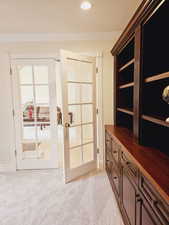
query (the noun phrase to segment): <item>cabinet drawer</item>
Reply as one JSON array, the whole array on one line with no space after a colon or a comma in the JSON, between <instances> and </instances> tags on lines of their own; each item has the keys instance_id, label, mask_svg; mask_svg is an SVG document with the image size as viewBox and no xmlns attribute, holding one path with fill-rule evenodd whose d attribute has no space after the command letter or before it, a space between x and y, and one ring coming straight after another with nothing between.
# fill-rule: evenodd
<instances>
[{"instance_id":1,"label":"cabinet drawer","mask_svg":"<svg viewBox=\"0 0 169 225\"><path fill-rule=\"evenodd\" d=\"M106 148L109 152L110 151L112 150L112 146L111 137L106 131L105 142Z\"/></svg>"},{"instance_id":2,"label":"cabinet drawer","mask_svg":"<svg viewBox=\"0 0 169 225\"><path fill-rule=\"evenodd\" d=\"M138 184L138 170L136 166L135 166L133 162L131 162L131 161L124 153L123 151L121 154L121 156L122 164L127 171L130 176L135 183Z\"/></svg>"},{"instance_id":3,"label":"cabinet drawer","mask_svg":"<svg viewBox=\"0 0 169 225\"><path fill-rule=\"evenodd\" d=\"M111 160L109 158L107 153L106 155L106 159L107 157L106 162L106 169L107 173L111 173L111 171L112 165L113 165Z\"/></svg>"},{"instance_id":4,"label":"cabinet drawer","mask_svg":"<svg viewBox=\"0 0 169 225\"><path fill-rule=\"evenodd\" d=\"M119 191L119 186L120 178L119 174L116 169L116 168L112 163L111 172L111 182L114 187L115 191L117 196L119 197L120 192Z\"/></svg>"},{"instance_id":5,"label":"cabinet drawer","mask_svg":"<svg viewBox=\"0 0 169 225\"><path fill-rule=\"evenodd\" d=\"M142 198L139 197L136 202L137 202L136 205L137 212L136 213L137 217L136 218L136 225L163 225L157 216L153 209L148 203L146 199Z\"/></svg>"},{"instance_id":6,"label":"cabinet drawer","mask_svg":"<svg viewBox=\"0 0 169 225\"><path fill-rule=\"evenodd\" d=\"M108 151L107 149L106 154L106 161L113 161L113 159L111 151Z\"/></svg>"},{"instance_id":7,"label":"cabinet drawer","mask_svg":"<svg viewBox=\"0 0 169 225\"><path fill-rule=\"evenodd\" d=\"M112 137L112 154L113 158L117 164L119 162L119 158L120 146Z\"/></svg>"},{"instance_id":8,"label":"cabinet drawer","mask_svg":"<svg viewBox=\"0 0 169 225\"><path fill-rule=\"evenodd\" d=\"M144 196L150 204L154 210L155 212L158 216L162 223L162 224L167 225L169 224L169 205L166 204L156 192L152 186L148 181L143 175L141 175L139 184L140 183L139 187L141 192L142 192Z\"/></svg>"}]
</instances>

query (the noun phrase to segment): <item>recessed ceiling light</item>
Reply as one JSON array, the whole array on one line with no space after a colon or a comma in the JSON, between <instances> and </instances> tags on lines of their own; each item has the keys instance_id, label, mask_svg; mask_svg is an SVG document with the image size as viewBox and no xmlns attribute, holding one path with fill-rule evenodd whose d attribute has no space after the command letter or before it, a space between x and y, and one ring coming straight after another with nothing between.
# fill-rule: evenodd
<instances>
[{"instance_id":1,"label":"recessed ceiling light","mask_svg":"<svg viewBox=\"0 0 169 225\"><path fill-rule=\"evenodd\" d=\"M90 2L86 1L85 1L81 3L81 9L86 10L87 10L91 9L92 5Z\"/></svg>"}]
</instances>

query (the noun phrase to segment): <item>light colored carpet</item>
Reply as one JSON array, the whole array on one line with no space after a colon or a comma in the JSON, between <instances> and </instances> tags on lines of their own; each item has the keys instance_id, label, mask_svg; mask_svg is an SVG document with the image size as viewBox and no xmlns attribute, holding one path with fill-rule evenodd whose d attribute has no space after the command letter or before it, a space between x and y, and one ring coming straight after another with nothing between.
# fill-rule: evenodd
<instances>
[{"instance_id":1,"label":"light colored carpet","mask_svg":"<svg viewBox=\"0 0 169 225\"><path fill-rule=\"evenodd\" d=\"M0 174L0 225L123 225L119 210L109 183L106 173L102 172L92 173L68 184L64 184L62 180L61 171L59 170L41 170L37 171L27 171L5 174Z\"/></svg>"}]
</instances>

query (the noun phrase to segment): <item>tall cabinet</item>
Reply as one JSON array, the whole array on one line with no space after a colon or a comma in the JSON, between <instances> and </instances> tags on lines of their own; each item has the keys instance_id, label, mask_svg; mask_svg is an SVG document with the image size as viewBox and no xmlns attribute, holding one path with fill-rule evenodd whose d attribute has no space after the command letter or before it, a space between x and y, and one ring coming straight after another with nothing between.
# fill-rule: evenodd
<instances>
[{"instance_id":1,"label":"tall cabinet","mask_svg":"<svg viewBox=\"0 0 169 225\"><path fill-rule=\"evenodd\" d=\"M112 50L112 54L114 57L114 111L114 125L106 125L106 170L124 220L125 225L169 225L169 146L168 142L169 138L169 122L165 122L169 114L169 105L163 100L162 95L164 88L169 85L169 34L168 30L169 14L169 0L144 0L115 45Z\"/></svg>"}]
</instances>

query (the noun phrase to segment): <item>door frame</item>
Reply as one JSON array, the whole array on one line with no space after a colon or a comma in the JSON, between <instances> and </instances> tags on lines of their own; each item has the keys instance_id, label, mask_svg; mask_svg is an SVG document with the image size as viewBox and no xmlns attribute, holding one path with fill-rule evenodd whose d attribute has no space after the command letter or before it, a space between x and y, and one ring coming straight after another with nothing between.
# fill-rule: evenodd
<instances>
[{"instance_id":1,"label":"door frame","mask_svg":"<svg viewBox=\"0 0 169 225\"><path fill-rule=\"evenodd\" d=\"M104 144L105 138L104 119L103 102L103 58L103 52L81 52L82 55L84 55L96 57L96 62L97 72L96 77L97 75L96 84L96 91L99 87L99 90L96 95L96 106L98 110L98 115L97 113L98 121L97 125L98 129L98 136L97 141L98 139L97 147L99 151L97 155L98 161L98 168L101 170L105 169L105 148ZM60 62L59 55L59 53L43 53L39 54L33 53L26 53L22 54L9 54L10 64L10 69L12 74L12 62L15 60L34 59L52 59L58 62ZM14 140L15 145L14 154L16 151L16 140L15 136L16 134L16 130L14 126L13 130ZM14 103L12 100L12 111L14 110ZM12 90L12 79L11 80L11 88ZM12 93L12 98L13 100L13 90ZM17 169L17 165L15 169L16 171ZM99 91L99 96L98 97L98 93Z\"/></svg>"}]
</instances>

